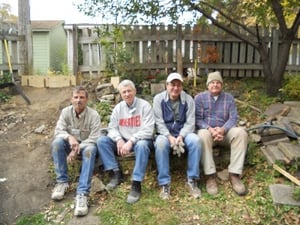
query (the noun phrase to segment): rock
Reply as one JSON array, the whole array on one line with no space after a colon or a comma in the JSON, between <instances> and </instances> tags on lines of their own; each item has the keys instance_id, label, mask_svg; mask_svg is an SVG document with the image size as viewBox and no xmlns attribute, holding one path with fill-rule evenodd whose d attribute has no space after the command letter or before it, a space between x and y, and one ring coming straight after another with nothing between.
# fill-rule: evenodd
<instances>
[{"instance_id":1,"label":"rock","mask_svg":"<svg viewBox=\"0 0 300 225\"><path fill-rule=\"evenodd\" d=\"M110 94L106 95L103 95L100 100L100 102L109 102L113 103L115 98L114 94Z\"/></svg>"},{"instance_id":2,"label":"rock","mask_svg":"<svg viewBox=\"0 0 300 225\"><path fill-rule=\"evenodd\" d=\"M224 181L228 181L229 179L229 173L227 169L225 169L219 172L217 172L217 176L220 180Z\"/></svg>"},{"instance_id":3,"label":"rock","mask_svg":"<svg viewBox=\"0 0 300 225\"><path fill-rule=\"evenodd\" d=\"M114 88L113 84L107 83L103 84L101 84L96 87L96 96L99 101L101 100L102 96L107 95L113 94L115 89Z\"/></svg>"},{"instance_id":4,"label":"rock","mask_svg":"<svg viewBox=\"0 0 300 225\"><path fill-rule=\"evenodd\" d=\"M106 190L106 188L102 181L97 176L93 176L92 181L91 189L91 193L98 193L102 191Z\"/></svg>"},{"instance_id":5,"label":"rock","mask_svg":"<svg viewBox=\"0 0 300 225\"><path fill-rule=\"evenodd\" d=\"M295 187L287 186L289 185L279 184L272 184L274 185L270 185L269 187L274 204L282 204L289 205L300 206L300 201L295 201L297 200L293 199L293 192Z\"/></svg>"},{"instance_id":6,"label":"rock","mask_svg":"<svg viewBox=\"0 0 300 225\"><path fill-rule=\"evenodd\" d=\"M41 134L42 134L45 128L45 125L41 125L41 126L35 129L34 132L34 133Z\"/></svg>"}]
</instances>

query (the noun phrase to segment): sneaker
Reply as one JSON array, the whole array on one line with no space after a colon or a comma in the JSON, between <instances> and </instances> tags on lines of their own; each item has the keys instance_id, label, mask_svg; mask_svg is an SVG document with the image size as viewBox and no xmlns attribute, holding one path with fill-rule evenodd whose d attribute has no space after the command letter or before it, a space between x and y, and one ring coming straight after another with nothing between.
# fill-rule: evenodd
<instances>
[{"instance_id":1,"label":"sneaker","mask_svg":"<svg viewBox=\"0 0 300 225\"><path fill-rule=\"evenodd\" d=\"M218 187L215 174L211 175L209 175L206 181L206 189L208 193L208 194L212 195L216 195L218 192Z\"/></svg>"},{"instance_id":2,"label":"sneaker","mask_svg":"<svg viewBox=\"0 0 300 225\"><path fill-rule=\"evenodd\" d=\"M76 205L74 213L75 216L84 216L88 214L88 213L87 196L83 194L80 194L76 195Z\"/></svg>"},{"instance_id":3,"label":"sneaker","mask_svg":"<svg viewBox=\"0 0 300 225\"><path fill-rule=\"evenodd\" d=\"M124 182L123 174L121 170L117 170L119 171L112 171L113 174L110 181L106 186L107 189L109 190L114 189L120 184Z\"/></svg>"},{"instance_id":4,"label":"sneaker","mask_svg":"<svg viewBox=\"0 0 300 225\"><path fill-rule=\"evenodd\" d=\"M170 198L170 185L168 184L164 185L163 184L159 197L163 200L169 200Z\"/></svg>"},{"instance_id":5,"label":"sneaker","mask_svg":"<svg viewBox=\"0 0 300 225\"><path fill-rule=\"evenodd\" d=\"M201 196L201 191L198 187L197 185L197 181L195 179L191 179L193 180L188 180L190 181L186 182L186 187L188 188L189 192L192 196L192 197L196 198L200 198Z\"/></svg>"},{"instance_id":6,"label":"sneaker","mask_svg":"<svg viewBox=\"0 0 300 225\"><path fill-rule=\"evenodd\" d=\"M246 195L247 191L245 186L242 182L240 178L240 176L241 175L237 174L230 173L230 182L234 191L239 195L241 196Z\"/></svg>"},{"instance_id":7,"label":"sneaker","mask_svg":"<svg viewBox=\"0 0 300 225\"><path fill-rule=\"evenodd\" d=\"M127 198L127 203L132 204L136 202L140 199L141 193L141 182L137 181L133 181L132 184L131 190Z\"/></svg>"},{"instance_id":8,"label":"sneaker","mask_svg":"<svg viewBox=\"0 0 300 225\"><path fill-rule=\"evenodd\" d=\"M54 200L62 200L64 196L65 193L69 187L69 184L67 183L57 183L52 193L51 199Z\"/></svg>"}]
</instances>

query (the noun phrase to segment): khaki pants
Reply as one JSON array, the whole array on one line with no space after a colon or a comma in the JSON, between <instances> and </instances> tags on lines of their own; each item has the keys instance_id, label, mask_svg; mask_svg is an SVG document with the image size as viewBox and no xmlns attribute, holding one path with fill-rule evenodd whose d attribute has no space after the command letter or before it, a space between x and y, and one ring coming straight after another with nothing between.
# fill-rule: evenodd
<instances>
[{"instance_id":1,"label":"khaki pants","mask_svg":"<svg viewBox=\"0 0 300 225\"><path fill-rule=\"evenodd\" d=\"M207 129L200 129L198 132L199 137L201 138L202 146L202 155L201 162L203 166L204 174L209 175L216 173L216 168L215 163L213 157L213 146L217 145L220 146L230 146L230 163L228 167L229 173L242 174L244 162L247 150L248 140L248 134L244 128L236 127L232 127L226 134L223 141L219 142L220 141L214 142L210 133Z\"/></svg>"}]
</instances>

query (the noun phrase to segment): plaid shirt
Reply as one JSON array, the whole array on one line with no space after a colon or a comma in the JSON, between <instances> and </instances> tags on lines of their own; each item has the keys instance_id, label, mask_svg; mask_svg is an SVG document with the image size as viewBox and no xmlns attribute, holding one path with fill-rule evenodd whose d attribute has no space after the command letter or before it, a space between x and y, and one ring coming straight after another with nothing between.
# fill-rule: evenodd
<instances>
[{"instance_id":1,"label":"plaid shirt","mask_svg":"<svg viewBox=\"0 0 300 225\"><path fill-rule=\"evenodd\" d=\"M211 95L209 91L204 91L195 96L194 101L195 99L195 106L196 128L199 129L206 129L209 127L224 127L226 132L231 128L235 126L237 122L238 118L237 110L233 96L229 93L221 92L217 99L215 101L214 96Z\"/></svg>"}]
</instances>

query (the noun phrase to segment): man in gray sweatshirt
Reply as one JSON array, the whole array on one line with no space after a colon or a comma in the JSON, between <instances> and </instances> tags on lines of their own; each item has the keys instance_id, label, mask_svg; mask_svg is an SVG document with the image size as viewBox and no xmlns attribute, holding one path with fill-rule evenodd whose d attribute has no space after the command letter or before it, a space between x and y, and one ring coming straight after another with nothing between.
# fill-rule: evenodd
<instances>
[{"instance_id":1,"label":"man in gray sweatshirt","mask_svg":"<svg viewBox=\"0 0 300 225\"><path fill-rule=\"evenodd\" d=\"M117 104L113 110L108 127L108 136L101 136L97 141L98 150L104 165L104 169L112 172L112 176L110 181L107 185L108 189L116 188L119 184L123 182L122 172L116 158L116 154L120 156L125 156L134 150L135 156L135 164L132 176L132 185L131 190L127 198L127 203L132 204L138 201L141 195L141 183L144 178L146 170L150 152L153 146L154 117L152 107L150 103L140 98L136 97L136 89L134 83L129 80L124 80L117 86L123 101Z\"/></svg>"},{"instance_id":2,"label":"man in gray sweatshirt","mask_svg":"<svg viewBox=\"0 0 300 225\"><path fill-rule=\"evenodd\" d=\"M84 87L78 86L73 89L71 99L72 105L65 107L62 111L57 122L54 133L54 139L51 146L56 176L56 181L57 183L53 191L51 198L54 200L63 200L65 193L69 187L69 180L67 163L76 159L79 154L82 158L82 162L80 175L78 185L76 192L76 204L74 214L76 216L83 216L88 214L88 195L90 191L92 178L97 150L96 141L101 133L101 121L98 112L87 106L88 100L88 92Z\"/></svg>"},{"instance_id":3,"label":"man in gray sweatshirt","mask_svg":"<svg viewBox=\"0 0 300 225\"><path fill-rule=\"evenodd\" d=\"M155 140L155 156L158 169L158 182L162 189L160 193L160 198L166 200L170 199L170 185L171 181L169 165L170 150L176 146L184 147L187 152L187 177L186 186L190 193L195 198L201 197L201 192L197 185L197 181L200 175L200 170L199 166L201 155L201 142L199 137L195 132L195 106L193 98L185 92L183 90L183 84L182 86L183 79L179 73L172 73L167 77L166 84L167 90L160 93L154 97L153 104L157 136Z\"/></svg>"}]
</instances>

